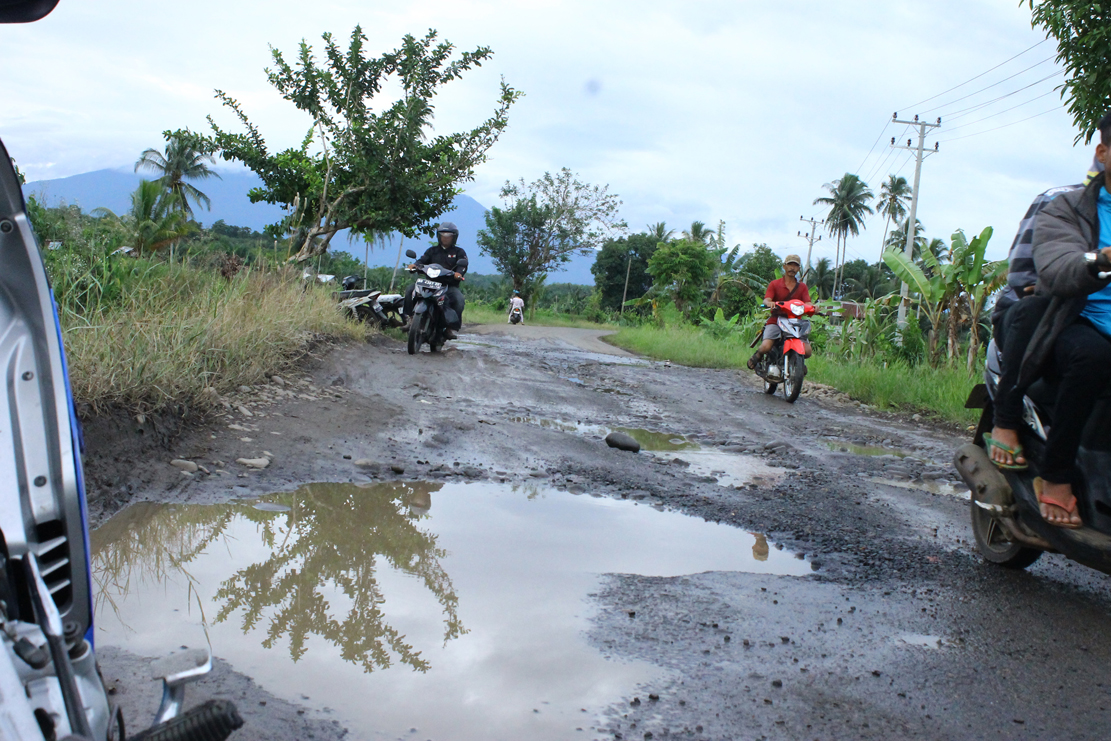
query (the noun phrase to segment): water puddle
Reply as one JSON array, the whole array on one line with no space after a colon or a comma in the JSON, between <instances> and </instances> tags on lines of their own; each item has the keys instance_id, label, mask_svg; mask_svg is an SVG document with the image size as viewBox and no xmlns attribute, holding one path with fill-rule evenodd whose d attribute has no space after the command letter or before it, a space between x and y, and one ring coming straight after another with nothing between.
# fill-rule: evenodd
<instances>
[{"instance_id":1,"label":"water puddle","mask_svg":"<svg viewBox=\"0 0 1111 741\"><path fill-rule=\"evenodd\" d=\"M912 452L903 450L878 446L864 445L840 441L827 441L825 444L828 449L835 452L844 452L868 456L894 456L900 458L914 457Z\"/></svg>"},{"instance_id":2,"label":"water puddle","mask_svg":"<svg viewBox=\"0 0 1111 741\"><path fill-rule=\"evenodd\" d=\"M648 664L607 660L583 638L592 610L588 597L604 572L672 576L718 570L802 576L811 573L810 563L770 546L764 536L620 500L575 496L543 487L400 482L384 484L314 484L259 500L207 506L134 504L91 534L99 642L156 657L182 644L204 646L206 631L216 653L271 692L295 703L329 707L356 739L409 737L413 727L421 739L568 738L593 724L582 708L602 709L659 671Z\"/></svg>"},{"instance_id":3,"label":"water puddle","mask_svg":"<svg viewBox=\"0 0 1111 741\"><path fill-rule=\"evenodd\" d=\"M907 634L897 637L898 642L905 645L933 649L938 649L944 647L944 642L941 637L932 635L914 634Z\"/></svg>"},{"instance_id":4,"label":"water puddle","mask_svg":"<svg viewBox=\"0 0 1111 741\"><path fill-rule=\"evenodd\" d=\"M942 483L937 481L907 481L870 477L865 480L875 483L906 489L925 491L933 494L965 498L970 495L970 491L963 483L959 484Z\"/></svg>"}]
</instances>

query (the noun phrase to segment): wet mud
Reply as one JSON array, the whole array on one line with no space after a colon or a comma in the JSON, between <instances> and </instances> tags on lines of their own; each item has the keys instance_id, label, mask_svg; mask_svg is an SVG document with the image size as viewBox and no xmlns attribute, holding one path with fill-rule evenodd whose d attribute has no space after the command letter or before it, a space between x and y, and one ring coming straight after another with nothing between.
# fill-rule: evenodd
<instances>
[{"instance_id":1,"label":"wet mud","mask_svg":"<svg viewBox=\"0 0 1111 741\"><path fill-rule=\"evenodd\" d=\"M98 604L101 642L142 657L212 638L214 653L262 691L366 738L997 738L1102 737L1111 703L1101 677L1111 653L1105 577L1051 555L1019 574L989 567L974 552L964 491L949 468L950 452L963 441L954 431L820 396L792 404L764 395L747 374L672 366L604 352L595 333L577 343L573 329L528 336L485 329L437 355L408 356L401 343L338 347L293 377L235 394L214 424L184 431L161 456L136 462L133 473L94 493L95 558L116 568L116 611ZM364 690L355 711L297 687L322 683L331 673ZM168 550L197 580L146 573ZM304 506L306 491L319 500L312 517L334 533L313 546ZM612 450L602 440L613 429L638 437L641 454ZM294 593L321 609L314 622L286 609ZM236 536L205 541L213 517ZM350 514L375 499L373 526ZM204 467L184 474L169 459L186 458ZM362 540L334 535L345 528L370 533ZM376 698L388 712L367 721ZM417 656L430 667L422 672L403 659ZM267 458L263 470L235 462ZM374 530L391 521L402 536ZM551 631L558 649L540 640ZM350 650L348 633L364 641Z\"/></svg>"}]
</instances>

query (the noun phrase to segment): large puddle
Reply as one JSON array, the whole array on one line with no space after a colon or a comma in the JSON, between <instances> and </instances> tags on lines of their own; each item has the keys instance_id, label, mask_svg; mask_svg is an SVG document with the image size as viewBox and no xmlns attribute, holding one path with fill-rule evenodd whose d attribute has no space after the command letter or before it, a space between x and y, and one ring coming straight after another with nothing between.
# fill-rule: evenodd
<instances>
[{"instance_id":1,"label":"large puddle","mask_svg":"<svg viewBox=\"0 0 1111 741\"><path fill-rule=\"evenodd\" d=\"M92 534L98 641L148 656L160 656L181 645L202 646L210 639L214 652L276 696L324 710L349 728L353 738L488 739L498 738L563 739L593 729L597 712L655 674L653 666L606 659L584 639L591 608L587 598L605 572L671 576L717 570L794 575L811 574L811 564L769 546L763 536L630 502L507 485L402 482L385 484L314 484L259 500L212 506L137 504L123 511Z\"/></svg>"}]
</instances>

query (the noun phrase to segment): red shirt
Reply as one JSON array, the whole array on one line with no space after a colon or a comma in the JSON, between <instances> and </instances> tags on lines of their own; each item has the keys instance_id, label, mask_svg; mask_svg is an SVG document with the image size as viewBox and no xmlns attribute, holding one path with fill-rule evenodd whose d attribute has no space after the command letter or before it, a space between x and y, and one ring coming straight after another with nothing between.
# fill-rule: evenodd
<instances>
[{"instance_id":1,"label":"red shirt","mask_svg":"<svg viewBox=\"0 0 1111 741\"><path fill-rule=\"evenodd\" d=\"M780 278L772 281L769 285L765 295L765 300L772 302L776 302L785 301L789 299L797 299L809 303L811 301L806 284L799 281L792 296L791 290L787 287L783 278ZM777 311L773 311L766 323L768 325L775 324L777 320Z\"/></svg>"}]
</instances>

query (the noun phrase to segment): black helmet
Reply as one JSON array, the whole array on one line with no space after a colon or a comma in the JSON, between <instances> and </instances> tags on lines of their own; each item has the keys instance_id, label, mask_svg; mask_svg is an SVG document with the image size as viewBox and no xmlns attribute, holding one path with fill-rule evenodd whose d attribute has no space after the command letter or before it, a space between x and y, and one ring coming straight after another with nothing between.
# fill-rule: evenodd
<instances>
[{"instance_id":1,"label":"black helmet","mask_svg":"<svg viewBox=\"0 0 1111 741\"><path fill-rule=\"evenodd\" d=\"M455 246L458 239L459 229L453 222L446 221L441 223L437 229L437 240L440 233L448 233L453 236L450 240L449 247Z\"/></svg>"}]
</instances>

